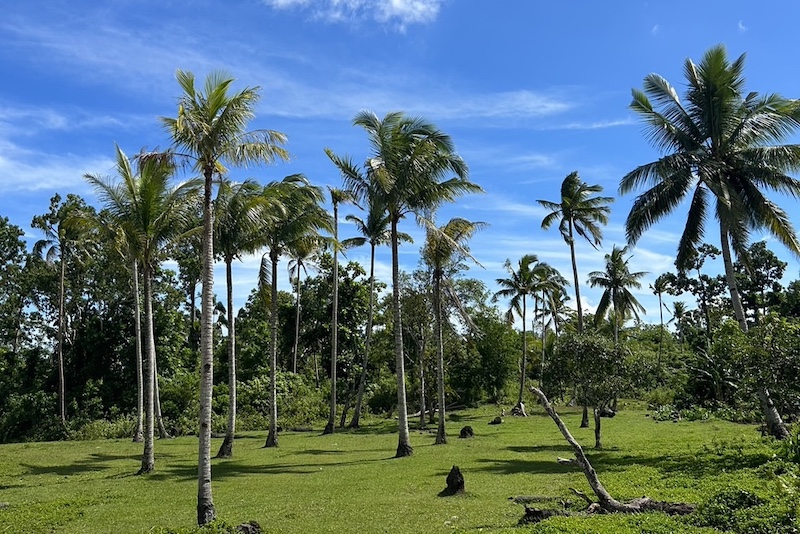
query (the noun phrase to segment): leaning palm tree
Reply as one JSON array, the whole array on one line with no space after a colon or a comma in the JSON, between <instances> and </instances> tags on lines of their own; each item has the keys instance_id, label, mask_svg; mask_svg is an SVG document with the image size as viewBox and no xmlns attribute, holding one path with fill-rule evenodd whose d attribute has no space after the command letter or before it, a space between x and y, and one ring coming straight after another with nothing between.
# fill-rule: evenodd
<instances>
[{"instance_id":1,"label":"leaning palm tree","mask_svg":"<svg viewBox=\"0 0 800 534\"><path fill-rule=\"evenodd\" d=\"M547 229L559 220L559 230L563 238L570 248L573 276L575 287L578 327L579 333L583 332L583 317L580 293L580 285L575 252L575 234L587 240L596 250L602 240L602 231L599 225L607 224L610 211L609 204L615 200L611 197L590 196L603 190L601 185L589 185L580 179L577 171L570 173L562 182L560 202L554 202L543 200L536 201L542 206L551 211L543 220L541 224L542 229Z\"/></svg>"},{"instance_id":2,"label":"leaning palm tree","mask_svg":"<svg viewBox=\"0 0 800 534\"><path fill-rule=\"evenodd\" d=\"M352 428L359 428L364 394L365 393L374 315L375 255L377 246L388 244L390 240L390 219L383 206L379 205L374 199L370 199L366 210L368 215L365 220L351 214L347 215L346 219L354 224L362 236L342 240L343 248L357 247L369 243L370 247L369 301L365 340L364 354L354 414L349 425ZM399 238L404 241L413 241L408 234L400 233Z\"/></svg>"},{"instance_id":3,"label":"leaning palm tree","mask_svg":"<svg viewBox=\"0 0 800 534\"><path fill-rule=\"evenodd\" d=\"M213 274L214 254L213 239L212 180L225 172L224 162L236 166L267 163L289 157L281 145L285 144L285 135L271 130L246 131L247 124L254 116L254 109L259 97L258 87L246 88L236 93L228 93L234 80L220 71L208 75L202 90L195 88L195 78L192 73L178 70L175 77L184 93L179 97L177 118L162 117L162 122L172 138L174 146L194 162L194 169L204 177L201 324L201 366L198 455L198 491L197 522L202 525L214 520L215 515L211 486L210 442L211 434L211 409L213 378Z\"/></svg>"},{"instance_id":4,"label":"leaning palm tree","mask_svg":"<svg viewBox=\"0 0 800 534\"><path fill-rule=\"evenodd\" d=\"M461 260L466 257L474 260L465 247L466 243L477 231L486 226L484 222L474 222L461 218L453 218L440 228L428 227L426 242L422 252L423 261L431 268L433 283L433 301L437 351L438 428L435 444L447 444L445 426L446 410L444 372L444 360L442 298L442 288L452 298L457 298L449 279L459 268Z\"/></svg>"},{"instance_id":5,"label":"leaning palm tree","mask_svg":"<svg viewBox=\"0 0 800 534\"><path fill-rule=\"evenodd\" d=\"M174 188L169 185L175 171L172 155L168 153L139 155L135 167L121 149L116 147L116 168L120 181L116 182L95 175L85 174L86 181L93 185L107 212L124 234L126 245L142 267L142 277L145 315L144 332L145 363L144 367L145 401L145 419L144 448L139 475L154 470L154 449L153 445L156 360L153 307L153 281L164 246L180 237L188 230L187 226L193 208L192 201L199 185L199 181L188 181ZM138 276L136 268L131 275Z\"/></svg>"},{"instance_id":6,"label":"leaning palm tree","mask_svg":"<svg viewBox=\"0 0 800 534\"><path fill-rule=\"evenodd\" d=\"M605 271L592 271L588 276L588 282L591 287L601 287L605 290L602 295L595 314L595 323L599 324L607 313L611 316L615 343L619 343L619 330L622 323L631 316L639 319L639 312L645 313L645 310L628 288L641 288L640 279L645 276L648 272L631 272L628 265L630 258L623 257L628 253L628 246L618 248L615 244L611 253L605 255Z\"/></svg>"},{"instance_id":7,"label":"leaning palm tree","mask_svg":"<svg viewBox=\"0 0 800 534\"><path fill-rule=\"evenodd\" d=\"M277 404L277 385L278 300L277 277L278 264L282 255L292 248L295 243L310 239L320 239L319 230L332 231L331 216L320 206L324 196L319 188L311 185L303 175L290 175L280 182L274 182L265 186L263 195L278 197L283 205L283 211L275 217L265 220L261 227L261 246L268 248L268 254L270 270L267 277L260 277L270 282L271 290L269 299L271 311L270 377L270 423L265 447L278 447Z\"/></svg>"},{"instance_id":8,"label":"leaning palm tree","mask_svg":"<svg viewBox=\"0 0 800 534\"><path fill-rule=\"evenodd\" d=\"M462 194L482 191L479 186L468 180L467 166L457 154L451 138L423 119L408 117L400 112L389 113L381 120L371 111L361 111L354 119L354 125L362 127L367 133L372 153L366 162L364 174L349 160L336 156L328 149L327 154L339 168L343 176L345 188L352 191L357 200L365 204L372 200L384 206L390 220L390 238L392 254L392 296L395 362L397 382L399 424L396 457L403 457L414 453L409 438L406 396L400 295L399 250L399 221L412 212L419 220L423 213L433 211L444 202L453 201ZM456 174L453 178L445 179L448 173Z\"/></svg>"},{"instance_id":9,"label":"leaning palm tree","mask_svg":"<svg viewBox=\"0 0 800 534\"><path fill-rule=\"evenodd\" d=\"M322 434L330 434L334 432L335 426L337 395L336 385L337 379L338 347L338 289L339 285L338 256L340 245L338 238L338 213L339 205L352 200L352 194L348 191L329 187L329 191L333 210L333 238L332 242L333 252L333 262L332 271L333 275L332 286L331 356L331 393L329 405L329 419Z\"/></svg>"},{"instance_id":10,"label":"leaning palm tree","mask_svg":"<svg viewBox=\"0 0 800 534\"><path fill-rule=\"evenodd\" d=\"M227 330L227 348L229 383L228 416L225 437L216 456L222 458L232 457L236 422L237 394L236 349L236 337L233 295L232 262L243 254L254 252L256 248L259 216L263 209L262 187L254 181L247 181L236 184L224 181L220 184L214 205L215 211L214 245L217 256L224 260L226 271L227 305L227 317L225 326Z\"/></svg>"},{"instance_id":11,"label":"leaning palm tree","mask_svg":"<svg viewBox=\"0 0 800 534\"><path fill-rule=\"evenodd\" d=\"M623 177L618 188L621 195L643 187L650 187L637 197L626 220L626 232L629 243L635 243L647 229L680 206L687 197L691 197L686 225L678 245L676 266L683 271L702 241L707 219L712 209L718 224L725 273L735 316L743 332L748 328L734 274L731 248L740 256L745 253L751 231L764 229L771 233L791 251L800 256L800 243L787 213L776 205L765 193L775 191L797 196L800 192L800 181L787 174L800 169L800 144L781 144L800 124L800 101L785 99L775 94L761 95L745 91L744 54L731 63L722 45L707 50L699 64L687 59L684 65L684 73L688 83L684 102L668 81L654 73L644 79L644 90L633 89L631 108L644 120L646 136L664 155L656 161L641 165ZM788 432L765 387L761 387L758 394L770 434L779 438L788 437Z\"/></svg>"},{"instance_id":12,"label":"leaning palm tree","mask_svg":"<svg viewBox=\"0 0 800 534\"><path fill-rule=\"evenodd\" d=\"M553 269L549 264L539 261L537 256L533 254L527 254L519 260L516 271L508 258L503 265L509 273L509 278L500 278L495 281L502 288L493 295L493 301L502 298L509 299L509 309L506 314L509 325L513 324L515 315L521 318L523 327L522 334L522 354L520 370L520 386L516 408L521 415L525 415L523 400L525 385L527 362L527 296L536 297L537 293L553 285Z\"/></svg>"}]
</instances>

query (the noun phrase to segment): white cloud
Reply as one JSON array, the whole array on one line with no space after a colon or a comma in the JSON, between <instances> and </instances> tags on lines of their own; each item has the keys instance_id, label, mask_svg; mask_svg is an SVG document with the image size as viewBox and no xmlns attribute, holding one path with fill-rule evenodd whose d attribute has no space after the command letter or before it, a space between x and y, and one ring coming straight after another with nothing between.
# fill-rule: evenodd
<instances>
[{"instance_id":1,"label":"white cloud","mask_svg":"<svg viewBox=\"0 0 800 534\"><path fill-rule=\"evenodd\" d=\"M425 24L434 21L437 17L443 0L282 0L263 0L266 5L278 9L291 9L310 10L314 18L333 23L346 23L359 22L363 20L372 20L382 23L394 24L401 32L410 24Z\"/></svg>"},{"instance_id":2,"label":"white cloud","mask_svg":"<svg viewBox=\"0 0 800 534\"><path fill-rule=\"evenodd\" d=\"M653 26L650 32L653 36L657 36L660 32L660 25L657 24Z\"/></svg>"},{"instance_id":3,"label":"white cloud","mask_svg":"<svg viewBox=\"0 0 800 534\"><path fill-rule=\"evenodd\" d=\"M748 31L748 28L744 25L742 21L740 20L738 23L738 29L740 33L744 33Z\"/></svg>"}]
</instances>

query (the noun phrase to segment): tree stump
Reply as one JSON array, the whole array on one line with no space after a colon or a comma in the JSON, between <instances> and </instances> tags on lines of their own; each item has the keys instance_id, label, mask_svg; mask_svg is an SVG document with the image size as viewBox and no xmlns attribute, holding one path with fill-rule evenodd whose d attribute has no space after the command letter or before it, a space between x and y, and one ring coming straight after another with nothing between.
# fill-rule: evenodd
<instances>
[{"instance_id":1,"label":"tree stump","mask_svg":"<svg viewBox=\"0 0 800 534\"><path fill-rule=\"evenodd\" d=\"M499 417L496 417L487 424L494 425L498 425L503 423L503 422L502 418L498 416Z\"/></svg>"},{"instance_id":2,"label":"tree stump","mask_svg":"<svg viewBox=\"0 0 800 534\"><path fill-rule=\"evenodd\" d=\"M236 532L240 534L261 534L262 530L259 523L255 521L249 521L249 522L241 524L236 527Z\"/></svg>"},{"instance_id":3,"label":"tree stump","mask_svg":"<svg viewBox=\"0 0 800 534\"><path fill-rule=\"evenodd\" d=\"M461 429L459 437L462 438L470 438L474 437L474 432L472 427L468 425Z\"/></svg>"},{"instance_id":4,"label":"tree stump","mask_svg":"<svg viewBox=\"0 0 800 534\"><path fill-rule=\"evenodd\" d=\"M459 468L454 464L446 479L447 487L438 495L443 496L450 496L464 493L464 478Z\"/></svg>"},{"instance_id":5,"label":"tree stump","mask_svg":"<svg viewBox=\"0 0 800 534\"><path fill-rule=\"evenodd\" d=\"M511 415L516 416L527 417L527 413L526 412L524 403L520 402L515 406L513 407L511 411Z\"/></svg>"}]
</instances>

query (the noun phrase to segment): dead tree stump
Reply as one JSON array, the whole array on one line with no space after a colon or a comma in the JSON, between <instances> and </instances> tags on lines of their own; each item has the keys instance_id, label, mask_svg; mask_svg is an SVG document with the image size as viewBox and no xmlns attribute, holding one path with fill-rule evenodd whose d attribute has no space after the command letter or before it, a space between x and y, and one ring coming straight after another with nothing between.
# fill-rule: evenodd
<instances>
[{"instance_id":1,"label":"dead tree stump","mask_svg":"<svg viewBox=\"0 0 800 534\"><path fill-rule=\"evenodd\" d=\"M503 423L503 422L502 418L498 416L499 417L496 417L487 424L494 425L498 425Z\"/></svg>"},{"instance_id":2,"label":"dead tree stump","mask_svg":"<svg viewBox=\"0 0 800 534\"><path fill-rule=\"evenodd\" d=\"M462 438L470 438L474 437L474 432L472 427L468 425L461 429L459 437Z\"/></svg>"}]
</instances>

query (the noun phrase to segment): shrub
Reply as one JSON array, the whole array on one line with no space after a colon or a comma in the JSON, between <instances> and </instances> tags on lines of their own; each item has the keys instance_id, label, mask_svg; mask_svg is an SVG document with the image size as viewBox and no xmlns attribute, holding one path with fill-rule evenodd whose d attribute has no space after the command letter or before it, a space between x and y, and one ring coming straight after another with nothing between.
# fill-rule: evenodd
<instances>
[{"instance_id":1,"label":"shrub","mask_svg":"<svg viewBox=\"0 0 800 534\"><path fill-rule=\"evenodd\" d=\"M700 504L694 514L695 525L711 527L728 532L746 534L787 534L796 532L796 511L790 501L786 499L782 499L766 501L753 493L737 488L727 488L715 494L706 502Z\"/></svg>"}]
</instances>

